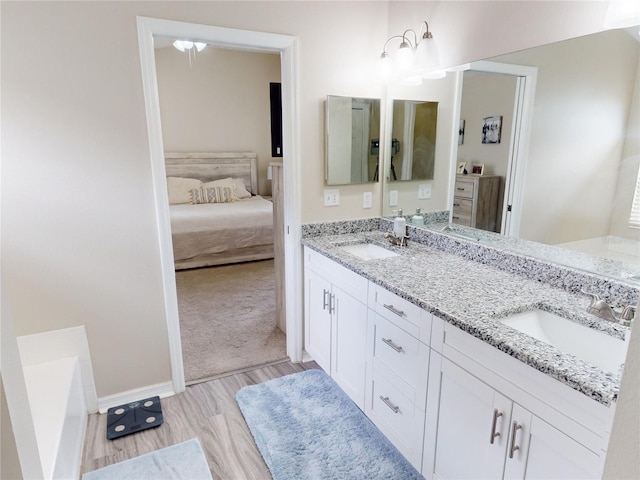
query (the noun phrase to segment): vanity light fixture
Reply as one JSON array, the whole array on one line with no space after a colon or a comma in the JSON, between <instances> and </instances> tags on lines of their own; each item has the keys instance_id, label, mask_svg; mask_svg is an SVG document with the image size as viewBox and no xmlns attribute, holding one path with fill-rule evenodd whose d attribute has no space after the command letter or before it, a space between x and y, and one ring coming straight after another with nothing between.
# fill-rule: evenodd
<instances>
[{"instance_id":1,"label":"vanity light fixture","mask_svg":"<svg viewBox=\"0 0 640 480\"><path fill-rule=\"evenodd\" d=\"M177 40L173 42L173 46L181 52L190 51L195 48L197 52L201 52L207 45L206 43L202 42L195 42L187 40Z\"/></svg>"},{"instance_id":2,"label":"vanity light fixture","mask_svg":"<svg viewBox=\"0 0 640 480\"><path fill-rule=\"evenodd\" d=\"M445 72L440 63L437 45L426 21L424 21L417 34L413 29L408 29L401 35L394 35L385 42L378 64L378 73L385 81L389 81L395 76L399 77L400 83L406 85L420 85L423 79L435 79L445 77ZM393 61L387 51L387 47L390 41L397 38L402 39ZM410 38L413 34L413 42Z\"/></svg>"}]
</instances>

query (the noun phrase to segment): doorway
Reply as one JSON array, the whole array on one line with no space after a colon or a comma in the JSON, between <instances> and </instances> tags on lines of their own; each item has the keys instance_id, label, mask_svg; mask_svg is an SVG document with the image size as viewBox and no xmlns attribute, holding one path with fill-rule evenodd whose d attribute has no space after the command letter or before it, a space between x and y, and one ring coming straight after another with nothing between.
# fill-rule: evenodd
<instances>
[{"instance_id":1,"label":"doorway","mask_svg":"<svg viewBox=\"0 0 640 480\"><path fill-rule=\"evenodd\" d=\"M462 125L460 113L464 86L463 77L465 72L475 72L508 76L512 77L515 81L510 128L511 133L507 150L507 164L504 185L503 202L499 205L500 227L500 234L507 236L517 237L519 233L522 208L522 197L525 172L537 77L537 68L524 66L485 61L480 61L465 65L457 72L458 78L458 90L457 94L458 116L455 125ZM454 197L456 177L455 172L458 165L458 148L453 149L452 167L454 172L450 190L450 211L453 212Z\"/></svg>"},{"instance_id":2,"label":"doorway","mask_svg":"<svg viewBox=\"0 0 640 480\"><path fill-rule=\"evenodd\" d=\"M303 345L302 328L301 255L299 245L300 238L299 129L299 116L297 72L297 39L291 36L218 27L142 17L137 17L138 33L153 182L155 194L160 256L172 374L173 389L177 393L185 390L185 381L178 318L178 310L168 205L165 168L154 53L154 36L195 39L213 45L250 51L267 51L279 53L281 60L284 185L284 257L286 298L285 309L287 354L293 362L301 361Z\"/></svg>"}]
</instances>

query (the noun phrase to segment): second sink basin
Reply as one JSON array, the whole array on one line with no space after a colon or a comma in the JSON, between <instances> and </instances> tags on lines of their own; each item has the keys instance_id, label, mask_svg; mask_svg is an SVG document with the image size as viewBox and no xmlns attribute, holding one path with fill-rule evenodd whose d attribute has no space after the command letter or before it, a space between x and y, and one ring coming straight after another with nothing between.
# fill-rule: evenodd
<instances>
[{"instance_id":1,"label":"second sink basin","mask_svg":"<svg viewBox=\"0 0 640 480\"><path fill-rule=\"evenodd\" d=\"M585 326L543 310L535 309L529 311L513 315L500 320L500 322L545 343L553 346L563 352L572 354L581 359L599 367L608 372L619 373L622 365L625 361L627 348L627 342L602 332Z\"/></svg>"},{"instance_id":2,"label":"second sink basin","mask_svg":"<svg viewBox=\"0 0 640 480\"><path fill-rule=\"evenodd\" d=\"M357 244L341 246L341 249L364 260L368 260L381 259L398 256L398 254L392 251L374 244L368 243L359 243Z\"/></svg>"}]
</instances>

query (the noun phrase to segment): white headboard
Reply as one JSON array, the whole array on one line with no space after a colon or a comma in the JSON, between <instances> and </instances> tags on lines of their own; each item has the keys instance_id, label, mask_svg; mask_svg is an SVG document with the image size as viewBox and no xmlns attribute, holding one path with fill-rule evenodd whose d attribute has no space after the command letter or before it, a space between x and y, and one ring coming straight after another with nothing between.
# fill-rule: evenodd
<instances>
[{"instance_id":1,"label":"white headboard","mask_svg":"<svg viewBox=\"0 0 640 480\"><path fill-rule=\"evenodd\" d=\"M257 168L257 157L255 153L249 152L165 152L165 168L167 177L175 177L196 178L205 182L230 177L243 179L246 187L253 195L258 194Z\"/></svg>"}]
</instances>

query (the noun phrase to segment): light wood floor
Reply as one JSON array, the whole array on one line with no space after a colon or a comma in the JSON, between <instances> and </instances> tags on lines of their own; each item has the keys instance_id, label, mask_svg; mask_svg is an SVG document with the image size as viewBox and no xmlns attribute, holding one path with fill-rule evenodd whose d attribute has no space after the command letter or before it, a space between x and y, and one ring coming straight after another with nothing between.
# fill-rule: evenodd
<instances>
[{"instance_id":1,"label":"light wood floor","mask_svg":"<svg viewBox=\"0 0 640 480\"><path fill-rule=\"evenodd\" d=\"M301 371L320 367L314 362L299 364L286 362L189 386L183 393L161 400L164 423L159 427L119 438L111 441L106 439L106 415L93 414L89 417L81 471L83 473L197 437L201 443L214 479L231 480L271 479L270 474L256 446L235 400L235 394L240 388Z\"/></svg>"}]
</instances>

